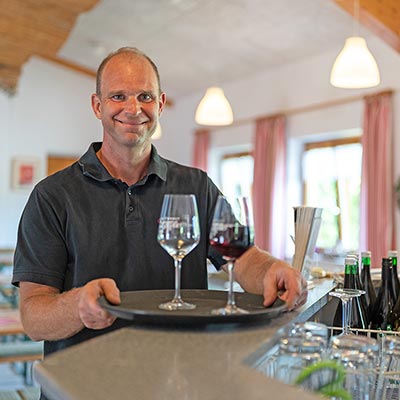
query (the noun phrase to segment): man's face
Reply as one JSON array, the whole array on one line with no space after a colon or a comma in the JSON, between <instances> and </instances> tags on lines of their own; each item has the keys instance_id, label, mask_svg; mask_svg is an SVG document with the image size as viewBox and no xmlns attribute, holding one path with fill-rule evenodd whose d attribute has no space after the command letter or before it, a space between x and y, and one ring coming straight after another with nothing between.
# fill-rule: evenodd
<instances>
[{"instance_id":1,"label":"man's face","mask_svg":"<svg viewBox=\"0 0 400 400\"><path fill-rule=\"evenodd\" d=\"M102 74L100 95L92 94L92 107L96 115L102 122L104 133L104 141L110 141L120 145L131 147L145 144L154 132L157 126L158 118L162 111L165 103L165 93L160 95L157 78L154 70L148 60L142 56L122 53L112 58L106 65Z\"/></svg>"}]
</instances>

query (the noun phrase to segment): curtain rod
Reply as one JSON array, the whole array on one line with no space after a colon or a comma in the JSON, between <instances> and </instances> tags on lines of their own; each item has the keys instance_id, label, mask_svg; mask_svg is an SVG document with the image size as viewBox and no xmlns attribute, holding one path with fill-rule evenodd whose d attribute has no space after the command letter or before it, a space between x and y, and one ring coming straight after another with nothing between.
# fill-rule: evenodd
<instances>
[{"instance_id":1,"label":"curtain rod","mask_svg":"<svg viewBox=\"0 0 400 400\"><path fill-rule=\"evenodd\" d=\"M367 95L358 95L340 99L332 100L324 102L312 104L305 106L286 110L269 114L259 115L257 116L239 119L234 121L231 125L210 127L209 129L212 131L229 128L233 126L237 126L249 124L253 123L260 119L283 115L287 116L292 115L314 111L339 105L341 105L365 99L366 98L386 94L390 94L394 93L394 90L389 89Z\"/></svg>"}]
</instances>

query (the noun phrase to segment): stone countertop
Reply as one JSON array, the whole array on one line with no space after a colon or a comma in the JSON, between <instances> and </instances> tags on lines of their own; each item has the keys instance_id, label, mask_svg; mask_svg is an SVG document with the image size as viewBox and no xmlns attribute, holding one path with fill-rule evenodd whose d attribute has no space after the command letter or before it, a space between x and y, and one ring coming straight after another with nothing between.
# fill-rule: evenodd
<instances>
[{"instance_id":1,"label":"stone countertop","mask_svg":"<svg viewBox=\"0 0 400 400\"><path fill-rule=\"evenodd\" d=\"M207 399L224 400L254 400L270 398L312 400L320 397L266 377L255 369L258 361L273 344L276 338L276 331L293 321L305 321L321 309L328 301L327 293L334 287L332 280L320 280L314 289L310 290L307 303L300 308L289 313L284 313L271 321L254 324L239 325L235 324L216 324L203 327L180 328L133 325L99 337L51 355L35 366L34 372L35 378L42 387L42 392L52 400L109 400L113 399L168 400L203 400Z\"/></svg>"}]
</instances>

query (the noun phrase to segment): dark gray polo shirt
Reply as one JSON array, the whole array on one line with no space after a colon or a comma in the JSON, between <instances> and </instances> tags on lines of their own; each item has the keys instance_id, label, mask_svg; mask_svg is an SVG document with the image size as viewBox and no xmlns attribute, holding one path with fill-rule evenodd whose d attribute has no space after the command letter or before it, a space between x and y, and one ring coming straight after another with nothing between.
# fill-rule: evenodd
<instances>
[{"instance_id":1,"label":"dark gray polo shirt","mask_svg":"<svg viewBox=\"0 0 400 400\"><path fill-rule=\"evenodd\" d=\"M112 177L100 162L95 153L101 148L101 143L94 143L78 162L69 167L46 178L37 184L30 196L21 218L15 255L13 283L17 285L22 280L51 286L63 291L82 286L93 279L106 277L114 279L121 291L174 288L174 273L173 260L157 243L157 224L164 193L195 194L199 211L201 238L199 245L183 260L181 288L207 288L207 275L206 260L207 256L218 268L222 260L209 253L208 239L213 210L219 191L204 171L183 166L159 156L154 146L147 175L140 181L131 186ZM124 325L124 321L118 319L112 327L101 331L85 329L69 339L45 343L45 354L55 351Z\"/></svg>"}]
</instances>

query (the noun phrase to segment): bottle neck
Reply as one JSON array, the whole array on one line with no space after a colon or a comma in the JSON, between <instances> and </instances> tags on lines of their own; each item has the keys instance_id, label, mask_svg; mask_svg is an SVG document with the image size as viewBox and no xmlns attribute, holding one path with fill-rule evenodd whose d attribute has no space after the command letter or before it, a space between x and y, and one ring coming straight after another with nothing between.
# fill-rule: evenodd
<instances>
[{"instance_id":1,"label":"bottle neck","mask_svg":"<svg viewBox=\"0 0 400 400\"><path fill-rule=\"evenodd\" d=\"M371 264L371 258L369 257L362 257L362 264L363 268L367 266L369 267Z\"/></svg>"},{"instance_id":2,"label":"bottle neck","mask_svg":"<svg viewBox=\"0 0 400 400\"><path fill-rule=\"evenodd\" d=\"M391 273L390 266L388 265L383 265L382 268L382 285L387 284L385 285L389 285L390 282L391 284Z\"/></svg>"},{"instance_id":3,"label":"bottle neck","mask_svg":"<svg viewBox=\"0 0 400 400\"><path fill-rule=\"evenodd\" d=\"M346 263L345 268L344 287L347 288L356 288L357 267L356 265L347 264Z\"/></svg>"},{"instance_id":4,"label":"bottle neck","mask_svg":"<svg viewBox=\"0 0 400 400\"><path fill-rule=\"evenodd\" d=\"M368 276L370 276L370 265L368 264L363 264L362 269L363 273Z\"/></svg>"}]
</instances>

